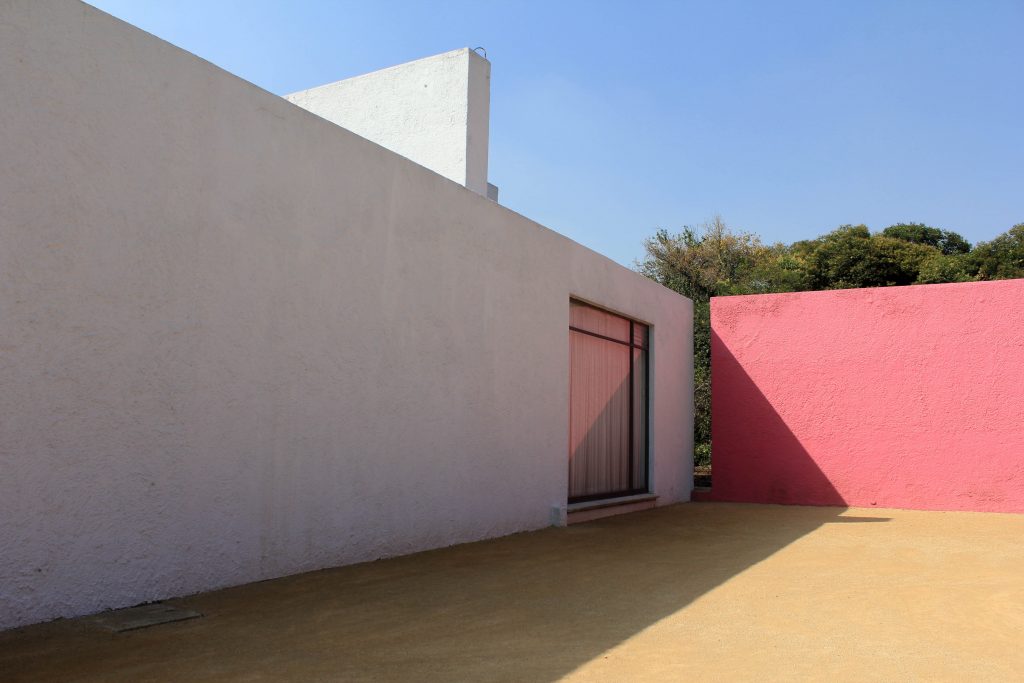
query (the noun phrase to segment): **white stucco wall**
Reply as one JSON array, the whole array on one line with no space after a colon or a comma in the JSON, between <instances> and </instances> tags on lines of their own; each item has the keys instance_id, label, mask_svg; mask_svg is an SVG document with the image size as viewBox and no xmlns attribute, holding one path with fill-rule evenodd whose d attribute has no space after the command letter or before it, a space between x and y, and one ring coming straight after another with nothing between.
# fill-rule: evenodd
<instances>
[{"instance_id":1,"label":"white stucco wall","mask_svg":"<svg viewBox=\"0 0 1024 683\"><path fill-rule=\"evenodd\" d=\"M653 486L663 504L688 498L692 425L691 308L688 300L471 191L91 7L69 0L7 0L0 9L0 446L0 628L543 527L567 493L568 297L577 296L652 324Z\"/></svg>"},{"instance_id":2,"label":"white stucco wall","mask_svg":"<svg viewBox=\"0 0 1024 683\"><path fill-rule=\"evenodd\" d=\"M490 62L472 50L463 48L288 95L287 100L408 158L482 195L487 195L490 85Z\"/></svg>"}]
</instances>

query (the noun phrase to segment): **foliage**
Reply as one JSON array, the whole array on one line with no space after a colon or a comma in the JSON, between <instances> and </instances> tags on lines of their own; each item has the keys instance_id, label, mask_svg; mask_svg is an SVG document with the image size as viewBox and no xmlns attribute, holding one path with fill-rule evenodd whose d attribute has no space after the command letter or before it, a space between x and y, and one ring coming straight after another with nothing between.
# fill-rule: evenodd
<instances>
[{"instance_id":1,"label":"foliage","mask_svg":"<svg viewBox=\"0 0 1024 683\"><path fill-rule=\"evenodd\" d=\"M793 245L804 256L807 272L807 283L810 290L870 287L913 284L917 281L922 263L934 256L943 255L936 247L911 242L883 235L872 235L867 227L862 225L852 226L847 225L814 240Z\"/></svg>"},{"instance_id":2,"label":"foliage","mask_svg":"<svg viewBox=\"0 0 1024 683\"><path fill-rule=\"evenodd\" d=\"M991 241L979 243L967 256L968 269L974 279L985 280L1024 278L1024 222L1014 226Z\"/></svg>"},{"instance_id":3,"label":"foliage","mask_svg":"<svg viewBox=\"0 0 1024 683\"><path fill-rule=\"evenodd\" d=\"M947 255L941 254L933 254L921 262L916 283L921 284L932 284L969 281L973 278L969 274L969 264L962 254Z\"/></svg>"},{"instance_id":4,"label":"foliage","mask_svg":"<svg viewBox=\"0 0 1024 683\"><path fill-rule=\"evenodd\" d=\"M990 241L972 247L960 234L918 223L897 223L874 235L865 225L844 225L820 237L787 245L764 245L756 234L730 229L718 215L698 228L685 227L676 235L662 229L645 242L646 256L637 266L640 273L692 299L694 306L695 464L710 465L711 433L710 298L714 296L953 282L1024 277L1024 222Z\"/></svg>"},{"instance_id":5,"label":"foliage","mask_svg":"<svg viewBox=\"0 0 1024 683\"><path fill-rule=\"evenodd\" d=\"M932 227L919 223L902 223L887 227L882 232L883 236L910 242L935 247L944 255L961 254L968 253L971 249L970 243L957 233Z\"/></svg>"},{"instance_id":6,"label":"foliage","mask_svg":"<svg viewBox=\"0 0 1024 683\"><path fill-rule=\"evenodd\" d=\"M663 229L645 243L648 256L640 267L642 272L653 279L695 300L726 294L752 293L744 290L743 283L755 281L759 266L765 259L766 249L755 234L730 231L720 217L715 217L698 229L684 227L680 234L673 236Z\"/></svg>"},{"instance_id":7,"label":"foliage","mask_svg":"<svg viewBox=\"0 0 1024 683\"><path fill-rule=\"evenodd\" d=\"M789 258L783 245L765 247L755 234L731 231L717 215L699 228L686 227L676 236L661 229L645 243L647 257L639 266L640 272L660 283L685 295L694 303L695 454L697 464L710 463L710 297L719 295L765 293L778 290L786 282L803 277L797 262Z\"/></svg>"}]
</instances>

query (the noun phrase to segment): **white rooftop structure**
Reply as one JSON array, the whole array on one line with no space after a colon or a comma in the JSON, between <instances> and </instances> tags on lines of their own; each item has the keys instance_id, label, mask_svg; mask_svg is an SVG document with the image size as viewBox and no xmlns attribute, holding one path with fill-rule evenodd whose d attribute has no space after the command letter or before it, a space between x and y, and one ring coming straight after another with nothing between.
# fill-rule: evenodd
<instances>
[{"instance_id":1,"label":"white rooftop structure","mask_svg":"<svg viewBox=\"0 0 1024 683\"><path fill-rule=\"evenodd\" d=\"M287 100L438 173L478 193L497 200L497 188L488 184L488 150L490 83L490 62L472 49L463 48L287 95Z\"/></svg>"}]
</instances>

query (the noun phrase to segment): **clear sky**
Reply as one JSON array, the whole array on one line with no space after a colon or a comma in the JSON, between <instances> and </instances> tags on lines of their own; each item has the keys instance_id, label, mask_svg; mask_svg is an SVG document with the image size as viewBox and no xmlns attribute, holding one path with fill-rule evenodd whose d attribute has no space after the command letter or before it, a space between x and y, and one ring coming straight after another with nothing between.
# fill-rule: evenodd
<instances>
[{"instance_id":1,"label":"clear sky","mask_svg":"<svg viewBox=\"0 0 1024 683\"><path fill-rule=\"evenodd\" d=\"M373 0L89 0L94 5L206 59L274 93L284 94L460 47L485 46L492 63L490 180L501 188L501 203L627 265L643 254L642 241L661 226L673 231L719 214L734 227L756 232L769 242L811 238L844 223L864 223L877 231L894 222L918 221L960 232L972 242L991 238L1024 219L1024 1L951 1L674 2Z\"/></svg>"}]
</instances>

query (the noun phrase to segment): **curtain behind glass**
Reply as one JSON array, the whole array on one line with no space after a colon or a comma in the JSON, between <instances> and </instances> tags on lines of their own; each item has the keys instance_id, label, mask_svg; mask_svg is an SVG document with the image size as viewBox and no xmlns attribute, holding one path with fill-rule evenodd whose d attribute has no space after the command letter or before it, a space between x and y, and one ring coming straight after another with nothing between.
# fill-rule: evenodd
<instances>
[{"instance_id":1,"label":"curtain behind glass","mask_svg":"<svg viewBox=\"0 0 1024 683\"><path fill-rule=\"evenodd\" d=\"M630 490L629 453L630 348L626 346L570 330L570 437L569 498Z\"/></svg>"},{"instance_id":2,"label":"curtain behind glass","mask_svg":"<svg viewBox=\"0 0 1024 683\"><path fill-rule=\"evenodd\" d=\"M628 343L630 339L629 333L630 325L629 320L582 303L570 300L570 326L579 329Z\"/></svg>"}]
</instances>

